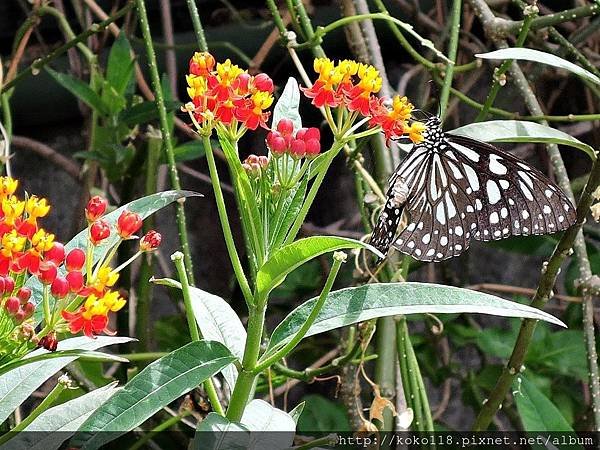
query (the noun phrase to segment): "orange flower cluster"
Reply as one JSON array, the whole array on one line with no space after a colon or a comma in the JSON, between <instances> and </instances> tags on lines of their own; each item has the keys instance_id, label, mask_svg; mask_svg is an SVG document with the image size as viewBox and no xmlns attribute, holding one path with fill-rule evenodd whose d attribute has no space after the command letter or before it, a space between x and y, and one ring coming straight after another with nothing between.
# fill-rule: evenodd
<instances>
[{"instance_id":1,"label":"orange flower cluster","mask_svg":"<svg viewBox=\"0 0 600 450\"><path fill-rule=\"evenodd\" d=\"M266 128L266 121L270 115L266 110L273 104L273 82L269 76L263 73L252 76L227 59L224 63L217 63L211 53L201 52L196 52L191 59L189 65L189 73L186 77L188 85L188 93L192 101L182 108L190 113L195 124L199 130L210 131L216 124L220 124L231 127L237 131L238 124L242 124L245 129L255 130L260 126Z\"/></svg>"},{"instance_id":2,"label":"orange flower cluster","mask_svg":"<svg viewBox=\"0 0 600 450\"><path fill-rule=\"evenodd\" d=\"M312 87L303 89L304 94L312 100L312 104L317 107L334 108L342 107L355 114L359 114L369 119L369 126L381 128L387 140L407 135L413 142L417 143L423 140L422 133L425 128L423 124L419 122L410 123L413 106L406 97L395 96L391 101L391 108L387 106L389 99L379 98L375 95L381 90L382 80L376 68L372 66L345 59L337 64L327 58L317 58L314 62L314 70L318 74L318 78Z\"/></svg>"},{"instance_id":3,"label":"orange flower cluster","mask_svg":"<svg viewBox=\"0 0 600 450\"><path fill-rule=\"evenodd\" d=\"M99 197L92 198L85 209L89 224L87 249L74 248L67 251L62 243L55 240L55 236L39 226L39 219L47 215L51 208L46 199L31 196L23 200L15 195L19 182L11 177L0 177L0 361L6 353L23 351L24 347L19 339L25 326L29 330L27 340L51 350L57 349L56 333L68 329L73 333L83 332L91 338L100 333L112 333L107 329L109 312L116 312L125 305L125 300L112 288L118 280L118 270L110 268L106 257L94 268L92 262L96 245L114 233L119 235L120 241L130 237L141 228L141 216L125 210L118 219L115 229L102 217L106 211L107 201ZM151 231L141 239L139 253L152 250L160 244L161 237L157 232ZM35 336L33 325L28 321L42 304L44 315L44 336ZM44 287L41 298L34 298L27 279L35 276ZM52 308L50 299L55 302Z\"/></svg>"}]
</instances>

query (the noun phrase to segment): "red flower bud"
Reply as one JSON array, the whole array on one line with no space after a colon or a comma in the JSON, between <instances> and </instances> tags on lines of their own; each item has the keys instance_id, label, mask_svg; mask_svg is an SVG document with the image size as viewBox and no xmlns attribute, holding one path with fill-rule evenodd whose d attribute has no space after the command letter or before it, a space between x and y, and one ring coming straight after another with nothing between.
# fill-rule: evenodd
<instances>
[{"instance_id":1,"label":"red flower bud","mask_svg":"<svg viewBox=\"0 0 600 450\"><path fill-rule=\"evenodd\" d=\"M104 220L97 220L91 225L90 230L90 239L93 244L96 245L102 241L110 236L110 227L108 223Z\"/></svg>"},{"instance_id":2,"label":"red flower bud","mask_svg":"<svg viewBox=\"0 0 600 450\"><path fill-rule=\"evenodd\" d=\"M70 289L69 283L65 277L61 276L57 276L54 280L51 285L51 292L53 296L60 299L65 297L69 293Z\"/></svg>"},{"instance_id":3,"label":"red flower bud","mask_svg":"<svg viewBox=\"0 0 600 450\"><path fill-rule=\"evenodd\" d=\"M296 135L295 134L296 139L300 139L304 140L305 139L305 135L308 130L308 128L299 128L301 129L297 130Z\"/></svg>"},{"instance_id":4,"label":"red flower bud","mask_svg":"<svg viewBox=\"0 0 600 450\"><path fill-rule=\"evenodd\" d=\"M102 197L98 196L93 196L89 201L85 209L86 219L87 217L88 222L94 222L104 214L107 208L108 204L107 200Z\"/></svg>"},{"instance_id":5,"label":"red flower bud","mask_svg":"<svg viewBox=\"0 0 600 450\"><path fill-rule=\"evenodd\" d=\"M118 219L117 224L117 230L119 235L123 238L128 238L135 233L141 228L142 224L142 219L140 215L136 213L130 211L125 210L121 214Z\"/></svg>"},{"instance_id":6,"label":"red flower bud","mask_svg":"<svg viewBox=\"0 0 600 450\"><path fill-rule=\"evenodd\" d=\"M53 283L57 276L58 270L57 272L57 267L54 263L50 262L45 262L39 266L40 268L38 277L41 282L46 285L49 285Z\"/></svg>"},{"instance_id":7,"label":"red flower bud","mask_svg":"<svg viewBox=\"0 0 600 450\"><path fill-rule=\"evenodd\" d=\"M273 87L274 87L272 79L268 75L264 73L258 73L254 78L254 86L260 91L265 91L271 93L273 92Z\"/></svg>"},{"instance_id":8,"label":"red flower bud","mask_svg":"<svg viewBox=\"0 0 600 450\"><path fill-rule=\"evenodd\" d=\"M44 253L44 258L53 262L57 265L59 265L63 263L65 256L65 252L64 245L59 242L54 242L52 246L49 250Z\"/></svg>"},{"instance_id":9,"label":"red flower bud","mask_svg":"<svg viewBox=\"0 0 600 450\"><path fill-rule=\"evenodd\" d=\"M248 93L249 84L252 77L247 72L243 72L233 81L232 86L233 89L237 90L239 95L244 95Z\"/></svg>"},{"instance_id":10,"label":"red flower bud","mask_svg":"<svg viewBox=\"0 0 600 450\"><path fill-rule=\"evenodd\" d=\"M15 283L12 277L8 276L7 276L5 277L4 278L4 293L11 294L13 291L15 287Z\"/></svg>"},{"instance_id":11,"label":"red flower bud","mask_svg":"<svg viewBox=\"0 0 600 450\"><path fill-rule=\"evenodd\" d=\"M32 290L29 288L25 286L23 286L18 290L16 295L19 299L22 304L25 304L30 298L32 294Z\"/></svg>"},{"instance_id":12,"label":"red flower bud","mask_svg":"<svg viewBox=\"0 0 600 450\"><path fill-rule=\"evenodd\" d=\"M7 298L4 304L5 309L9 315L14 316L19 310L20 306L20 302L18 298L14 296L10 296L12 297Z\"/></svg>"},{"instance_id":13,"label":"red flower bud","mask_svg":"<svg viewBox=\"0 0 600 450\"><path fill-rule=\"evenodd\" d=\"M14 317L14 321L18 324L22 323L25 319L26 317L26 313L21 309L12 317Z\"/></svg>"},{"instance_id":14,"label":"red flower bud","mask_svg":"<svg viewBox=\"0 0 600 450\"><path fill-rule=\"evenodd\" d=\"M43 348L52 352L56 351L58 342L55 332L51 331L45 336L40 339L37 346Z\"/></svg>"},{"instance_id":15,"label":"red flower bud","mask_svg":"<svg viewBox=\"0 0 600 450\"><path fill-rule=\"evenodd\" d=\"M36 305L32 302L28 302L24 305L23 305L21 309L24 314L23 320L30 318L33 314L35 310Z\"/></svg>"},{"instance_id":16,"label":"red flower bud","mask_svg":"<svg viewBox=\"0 0 600 450\"><path fill-rule=\"evenodd\" d=\"M267 143L272 153L276 155L280 155L286 152L288 147L284 138L278 133L268 133L274 135L270 139L270 143L267 139Z\"/></svg>"},{"instance_id":17,"label":"red flower bud","mask_svg":"<svg viewBox=\"0 0 600 450\"><path fill-rule=\"evenodd\" d=\"M320 152L321 147L320 142L316 139L309 139L305 141L306 147L306 153L307 157L313 157L319 154Z\"/></svg>"},{"instance_id":18,"label":"red flower bud","mask_svg":"<svg viewBox=\"0 0 600 450\"><path fill-rule=\"evenodd\" d=\"M66 257L65 263L66 265L67 271L76 271L80 270L83 266L85 262L86 258L85 252L79 248L75 248L68 253Z\"/></svg>"},{"instance_id":19,"label":"red flower bud","mask_svg":"<svg viewBox=\"0 0 600 450\"><path fill-rule=\"evenodd\" d=\"M288 136L292 134L294 129L294 125L291 119L283 118L277 123L277 131L283 135L284 136Z\"/></svg>"},{"instance_id":20,"label":"red flower bud","mask_svg":"<svg viewBox=\"0 0 600 450\"><path fill-rule=\"evenodd\" d=\"M140 243L140 251L150 251L155 249L160 246L162 239L161 234L154 230L150 230L141 238Z\"/></svg>"},{"instance_id":21,"label":"red flower bud","mask_svg":"<svg viewBox=\"0 0 600 450\"><path fill-rule=\"evenodd\" d=\"M305 156L306 152L306 146L304 141L300 139L294 139L291 144L290 149L291 155L296 158L301 158Z\"/></svg>"},{"instance_id":22,"label":"red flower bud","mask_svg":"<svg viewBox=\"0 0 600 450\"><path fill-rule=\"evenodd\" d=\"M79 293L84 285L84 279L83 274L79 271L72 271L66 274L66 279L68 282L70 291L74 293Z\"/></svg>"}]
</instances>

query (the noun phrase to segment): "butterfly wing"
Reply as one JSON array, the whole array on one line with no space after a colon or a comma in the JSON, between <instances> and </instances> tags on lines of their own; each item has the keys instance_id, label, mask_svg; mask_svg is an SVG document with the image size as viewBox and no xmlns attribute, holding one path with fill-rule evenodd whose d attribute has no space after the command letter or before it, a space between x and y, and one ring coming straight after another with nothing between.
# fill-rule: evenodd
<instances>
[{"instance_id":1,"label":"butterfly wing","mask_svg":"<svg viewBox=\"0 0 600 450\"><path fill-rule=\"evenodd\" d=\"M443 134L439 140L430 142L419 163L399 166L397 176L403 177L411 188L404 209L409 218L408 225L399 235L393 245L400 251L422 261L440 261L460 254L468 247L471 239L486 241L505 238L511 235L526 235L552 233L563 230L574 224L576 217L573 205L561 189L540 172L523 161L491 145L468 138Z\"/></svg>"}]
</instances>

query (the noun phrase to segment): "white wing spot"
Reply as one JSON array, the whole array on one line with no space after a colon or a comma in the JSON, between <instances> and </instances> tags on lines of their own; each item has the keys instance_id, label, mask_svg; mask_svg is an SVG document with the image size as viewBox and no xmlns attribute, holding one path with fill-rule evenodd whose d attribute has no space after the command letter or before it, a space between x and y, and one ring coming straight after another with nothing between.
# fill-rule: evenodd
<instances>
[{"instance_id":1,"label":"white wing spot","mask_svg":"<svg viewBox=\"0 0 600 450\"><path fill-rule=\"evenodd\" d=\"M503 159L497 155L494 154L490 154L489 161L489 167L490 171L498 175L504 175L507 173L507 169L504 165L499 162Z\"/></svg>"},{"instance_id":2,"label":"white wing spot","mask_svg":"<svg viewBox=\"0 0 600 450\"><path fill-rule=\"evenodd\" d=\"M483 205L482 204L480 200L478 199L476 199L475 202L476 209L479 211L481 210Z\"/></svg>"},{"instance_id":3,"label":"white wing spot","mask_svg":"<svg viewBox=\"0 0 600 450\"><path fill-rule=\"evenodd\" d=\"M440 243L442 246L446 246L448 242L448 238L446 236L442 236L440 239Z\"/></svg>"},{"instance_id":4,"label":"white wing spot","mask_svg":"<svg viewBox=\"0 0 600 450\"><path fill-rule=\"evenodd\" d=\"M533 196L531 192L527 186L521 181L519 179L519 186L524 195L529 201L533 201Z\"/></svg>"},{"instance_id":5,"label":"white wing spot","mask_svg":"<svg viewBox=\"0 0 600 450\"><path fill-rule=\"evenodd\" d=\"M480 158L479 154L474 151L471 149L462 145L453 143L454 144L452 144L454 148L465 156L472 161L477 162L478 162Z\"/></svg>"},{"instance_id":6,"label":"white wing spot","mask_svg":"<svg viewBox=\"0 0 600 450\"><path fill-rule=\"evenodd\" d=\"M415 248L415 255L419 256L423 253L422 252L421 250L417 248L416 250Z\"/></svg>"},{"instance_id":7,"label":"white wing spot","mask_svg":"<svg viewBox=\"0 0 600 450\"><path fill-rule=\"evenodd\" d=\"M515 229L519 229L520 228L520 224L518 220L515 220L514 223L514 227Z\"/></svg>"},{"instance_id":8,"label":"white wing spot","mask_svg":"<svg viewBox=\"0 0 600 450\"><path fill-rule=\"evenodd\" d=\"M509 181L502 179L501 179L497 181L499 182L499 183L502 188L502 189L507 190L510 185Z\"/></svg>"},{"instance_id":9,"label":"white wing spot","mask_svg":"<svg viewBox=\"0 0 600 450\"><path fill-rule=\"evenodd\" d=\"M443 258L444 255L441 253L437 253L436 257L439 258Z\"/></svg>"},{"instance_id":10,"label":"white wing spot","mask_svg":"<svg viewBox=\"0 0 600 450\"><path fill-rule=\"evenodd\" d=\"M506 207L502 207L500 213L500 214L502 218L506 218L508 215L508 211Z\"/></svg>"},{"instance_id":11,"label":"white wing spot","mask_svg":"<svg viewBox=\"0 0 600 450\"><path fill-rule=\"evenodd\" d=\"M521 214L523 218L523 219L527 219L529 216L529 212L527 210L523 210L521 213Z\"/></svg>"},{"instance_id":12,"label":"white wing spot","mask_svg":"<svg viewBox=\"0 0 600 450\"><path fill-rule=\"evenodd\" d=\"M441 202L437 205L436 210L436 219L440 224L444 225L446 222L446 218L443 201Z\"/></svg>"},{"instance_id":13,"label":"white wing spot","mask_svg":"<svg viewBox=\"0 0 600 450\"><path fill-rule=\"evenodd\" d=\"M462 236L463 234L463 230L462 226L456 226L454 229L454 233L458 236Z\"/></svg>"},{"instance_id":14,"label":"white wing spot","mask_svg":"<svg viewBox=\"0 0 600 450\"><path fill-rule=\"evenodd\" d=\"M494 236L499 237L501 235L501 231L500 230L496 230L494 233Z\"/></svg>"},{"instance_id":15,"label":"white wing spot","mask_svg":"<svg viewBox=\"0 0 600 450\"><path fill-rule=\"evenodd\" d=\"M462 250L462 245L458 244L455 246L455 250L459 251Z\"/></svg>"},{"instance_id":16,"label":"white wing spot","mask_svg":"<svg viewBox=\"0 0 600 450\"><path fill-rule=\"evenodd\" d=\"M431 237L430 233L426 233L422 238L422 242L425 244L429 244Z\"/></svg>"},{"instance_id":17,"label":"white wing spot","mask_svg":"<svg viewBox=\"0 0 600 450\"><path fill-rule=\"evenodd\" d=\"M499 222L499 217L497 212L492 212L494 213L491 213L489 218L490 222L490 223L495 224Z\"/></svg>"},{"instance_id":18,"label":"white wing spot","mask_svg":"<svg viewBox=\"0 0 600 450\"><path fill-rule=\"evenodd\" d=\"M435 253L435 249L432 248L427 251L426 256L433 256Z\"/></svg>"},{"instance_id":19,"label":"white wing spot","mask_svg":"<svg viewBox=\"0 0 600 450\"><path fill-rule=\"evenodd\" d=\"M466 211L469 213L473 213L474 211L474 209L472 205L468 205L466 208Z\"/></svg>"},{"instance_id":20,"label":"white wing spot","mask_svg":"<svg viewBox=\"0 0 600 450\"><path fill-rule=\"evenodd\" d=\"M548 205L544 205L543 210L543 211L545 214L549 214L551 213L551 209Z\"/></svg>"},{"instance_id":21,"label":"white wing spot","mask_svg":"<svg viewBox=\"0 0 600 450\"><path fill-rule=\"evenodd\" d=\"M415 247L415 243L414 241L410 241L409 243L408 241L407 247L412 249L413 248Z\"/></svg>"},{"instance_id":22,"label":"white wing spot","mask_svg":"<svg viewBox=\"0 0 600 450\"><path fill-rule=\"evenodd\" d=\"M564 217L565 216L561 215L558 217L559 222L563 223L562 222L564 221Z\"/></svg>"},{"instance_id":23,"label":"white wing spot","mask_svg":"<svg viewBox=\"0 0 600 450\"><path fill-rule=\"evenodd\" d=\"M469 182L469 184L473 191L478 191L479 189L479 179L476 173L473 168L467 165L463 164L463 167L467 176L467 178Z\"/></svg>"},{"instance_id":24,"label":"white wing spot","mask_svg":"<svg viewBox=\"0 0 600 450\"><path fill-rule=\"evenodd\" d=\"M416 224L414 223L410 223L407 227L406 229L409 231L414 231L416 227Z\"/></svg>"},{"instance_id":25,"label":"white wing spot","mask_svg":"<svg viewBox=\"0 0 600 450\"><path fill-rule=\"evenodd\" d=\"M551 198L553 194L553 192L549 189L547 189L544 191L547 198Z\"/></svg>"},{"instance_id":26,"label":"white wing spot","mask_svg":"<svg viewBox=\"0 0 600 450\"><path fill-rule=\"evenodd\" d=\"M498 185L492 180L488 180L486 184L486 189L489 201L492 205L496 203L501 199L500 192L498 188Z\"/></svg>"},{"instance_id":27,"label":"white wing spot","mask_svg":"<svg viewBox=\"0 0 600 450\"><path fill-rule=\"evenodd\" d=\"M528 227L523 227L523 232L526 233L529 231Z\"/></svg>"},{"instance_id":28,"label":"white wing spot","mask_svg":"<svg viewBox=\"0 0 600 450\"><path fill-rule=\"evenodd\" d=\"M510 206L514 206L515 204L514 200L511 197L510 199L509 197L508 202Z\"/></svg>"}]
</instances>

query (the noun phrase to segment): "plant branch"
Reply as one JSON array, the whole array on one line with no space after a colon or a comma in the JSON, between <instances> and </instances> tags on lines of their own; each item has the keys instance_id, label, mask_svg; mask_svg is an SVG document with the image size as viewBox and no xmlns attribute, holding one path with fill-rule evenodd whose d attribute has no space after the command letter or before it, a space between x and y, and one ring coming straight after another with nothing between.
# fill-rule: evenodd
<instances>
[{"instance_id":1,"label":"plant branch","mask_svg":"<svg viewBox=\"0 0 600 450\"><path fill-rule=\"evenodd\" d=\"M457 56L459 36L461 16L462 4L462 0L453 0L453 4L451 13L450 36L448 47L448 57L452 63L447 65L440 95L440 103L439 101L440 116L444 119L447 106L454 73L454 63L456 62Z\"/></svg>"}]
</instances>

